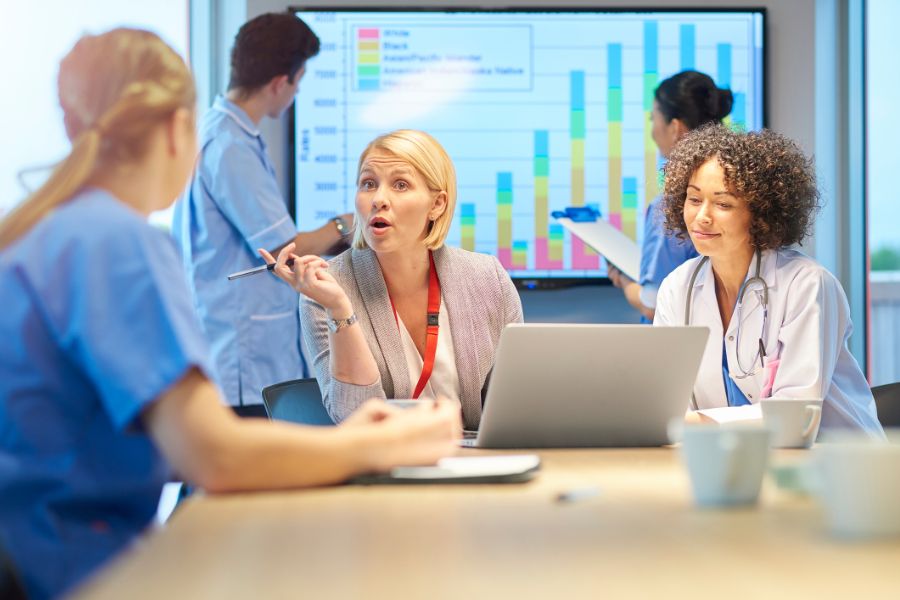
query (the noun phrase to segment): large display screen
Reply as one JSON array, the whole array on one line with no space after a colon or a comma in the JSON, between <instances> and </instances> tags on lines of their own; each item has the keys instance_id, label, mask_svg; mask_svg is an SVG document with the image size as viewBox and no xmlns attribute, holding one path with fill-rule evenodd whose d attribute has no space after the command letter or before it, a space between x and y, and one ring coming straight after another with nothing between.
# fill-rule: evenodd
<instances>
[{"instance_id":1,"label":"large display screen","mask_svg":"<svg viewBox=\"0 0 900 600\"><path fill-rule=\"evenodd\" d=\"M592 205L614 225L640 244L646 206L659 194L661 158L652 139L650 115L655 87L664 79L687 68L702 71L735 94L728 124L755 130L763 126L764 15L762 11L622 12L550 11L327 10L299 8L295 13L310 25L323 42L320 54L309 62L294 109L294 160L296 216L301 229L314 228L336 214L353 211L358 155L375 136L395 129L412 128L427 131L440 141L454 161L458 178L458 200L447 244L496 255L514 278L536 280L602 277L606 273L603 259L555 223L550 213L565 207Z\"/></svg>"}]
</instances>

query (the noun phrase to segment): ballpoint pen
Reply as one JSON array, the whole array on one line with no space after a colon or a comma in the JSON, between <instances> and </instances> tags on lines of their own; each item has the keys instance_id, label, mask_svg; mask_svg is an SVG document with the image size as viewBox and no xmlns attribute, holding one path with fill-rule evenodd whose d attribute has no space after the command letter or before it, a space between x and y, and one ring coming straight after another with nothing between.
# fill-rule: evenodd
<instances>
[{"instance_id":1,"label":"ballpoint pen","mask_svg":"<svg viewBox=\"0 0 900 600\"><path fill-rule=\"evenodd\" d=\"M228 281L256 274L274 270L276 263L267 263L267 264L234 273L227 276ZM286 262L287 267L293 266L294 260L293 258L289 258Z\"/></svg>"}]
</instances>

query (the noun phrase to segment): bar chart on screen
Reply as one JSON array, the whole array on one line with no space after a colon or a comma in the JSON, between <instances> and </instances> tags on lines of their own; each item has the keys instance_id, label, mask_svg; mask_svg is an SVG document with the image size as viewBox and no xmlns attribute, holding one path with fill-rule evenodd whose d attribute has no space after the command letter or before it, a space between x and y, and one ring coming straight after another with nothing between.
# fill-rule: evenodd
<instances>
[{"instance_id":1,"label":"bar chart on screen","mask_svg":"<svg viewBox=\"0 0 900 600\"><path fill-rule=\"evenodd\" d=\"M655 88L662 79L687 68L709 73L719 86L732 89L735 100L728 124L753 130L762 126L763 64L761 13L755 12L432 12L350 11L298 13L322 38L322 52L311 61L295 105L295 190L298 223L305 229L354 207L358 155L375 136L404 127L430 132L444 147L456 165L458 200L447 244L495 255L514 277L574 278L603 276L605 266L600 256L553 221L550 212L569 206L594 206L610 224L640 243L646 208L659 194L661 160L651 135L651 113Z\"/></svg>"}]
</instances>

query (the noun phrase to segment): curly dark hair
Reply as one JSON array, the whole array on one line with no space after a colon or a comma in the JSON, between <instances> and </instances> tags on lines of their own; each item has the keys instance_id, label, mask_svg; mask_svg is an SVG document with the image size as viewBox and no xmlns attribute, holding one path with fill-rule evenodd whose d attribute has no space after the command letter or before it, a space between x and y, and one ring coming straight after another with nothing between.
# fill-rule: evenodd
<instances>
[{"instance_id":1,"label":"curly dark hair","mask_svg":"<svg viewBox=\"0 0 900 600\"><path fill-rule=\"evenodd\" d=\"M751 213L750 235L753 245L760 249L776 249L801 243L810 233L819 204L819 196L813 163L791 139L769 130L745 133L733 131L722 125L709 125L689 132L676 144L664 168L665 180L662 203L668 231L685 240L688 234L683 214L688 184L695 171L710 159L716 158L724 173L724 180L731 193L747 202Z\"/></svg>"},{"instance_id":2,"label":"curly dark hair","mask_svg":"<svg viewBox=\"0 0 900 600\"><path fill-rule=\"evenodd\" d=\"M265 85L275 77L285 75L292 80L309 59L317 55L320 49L320 40L307 24L294 14L287 12L262 14L245 23L238 31L231 54L231 70L228 90L239 89L247 93L251 93Z\"/></svg>"}]
</instances>

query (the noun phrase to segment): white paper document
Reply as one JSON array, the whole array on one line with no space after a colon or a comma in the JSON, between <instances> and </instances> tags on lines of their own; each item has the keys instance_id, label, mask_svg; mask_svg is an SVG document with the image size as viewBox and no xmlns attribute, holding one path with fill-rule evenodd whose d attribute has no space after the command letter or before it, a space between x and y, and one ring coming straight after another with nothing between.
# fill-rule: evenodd
<instances>
[{"instance_id":1,"label":"white paper document","mask_svg":"<svg viewBox=\"0 0 900 600\"><path fill-rule=\"evenodd\" d=\"M600 254L610 263L615 266L634 281L639 282L640 278L640 270L641 250L637 243L602 218L592 222L575 222L568 218L558 218L557 222Z\"/></svg>"}]
</instances>

